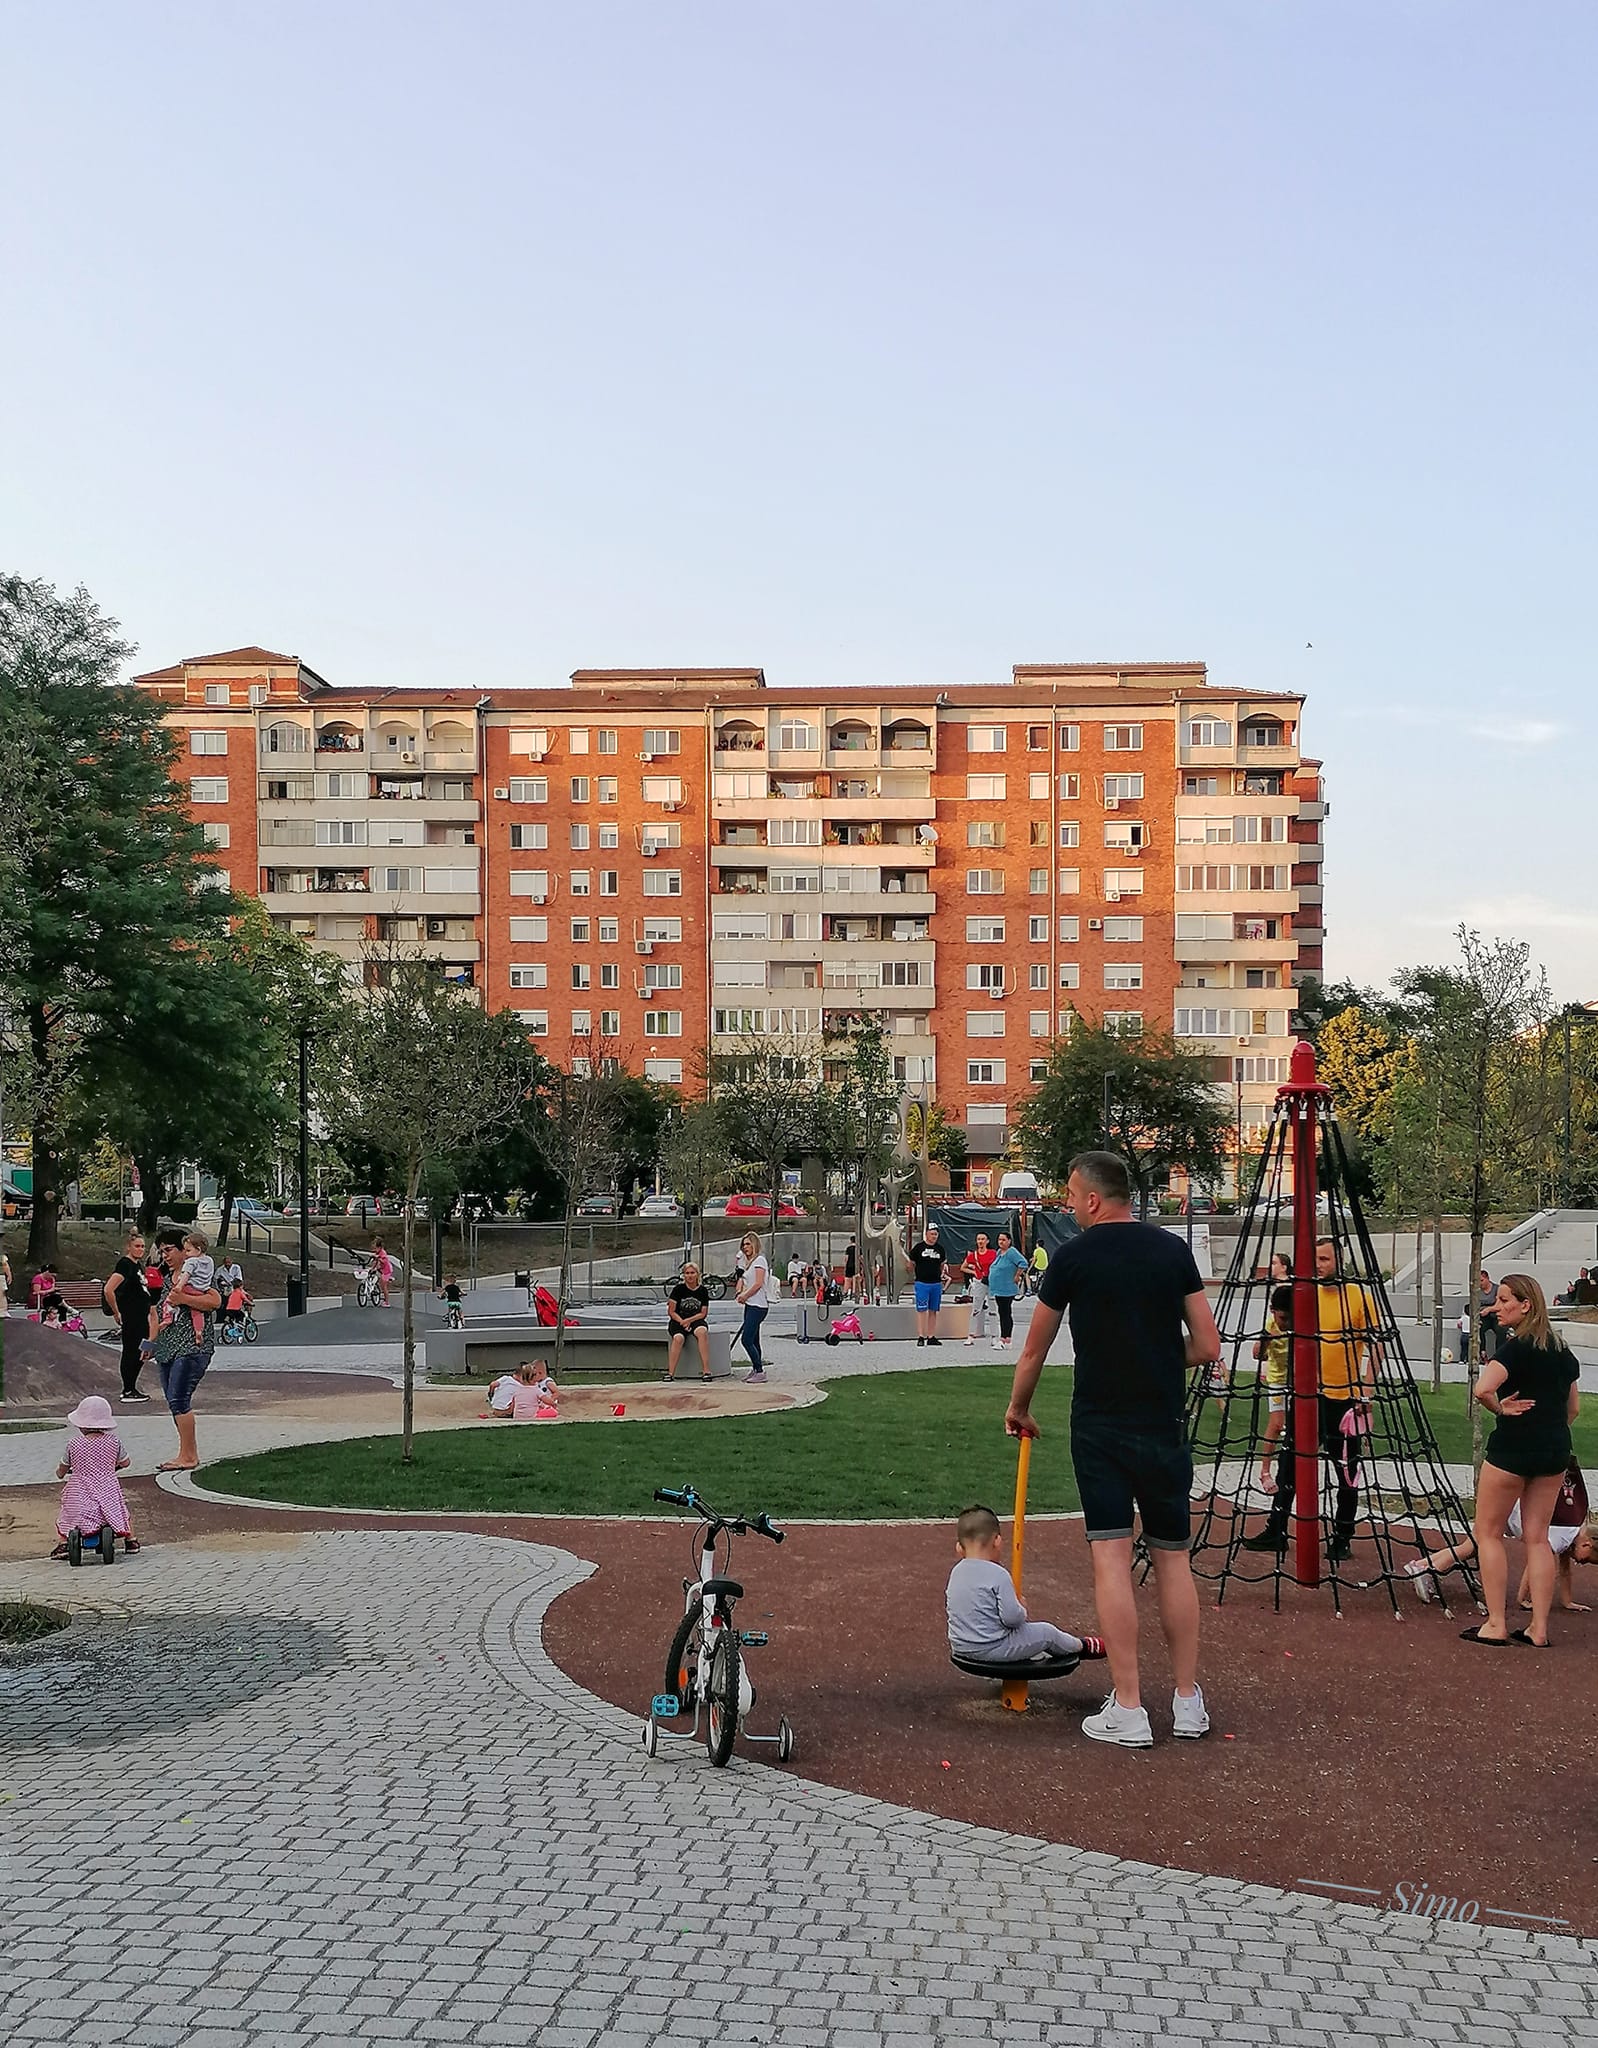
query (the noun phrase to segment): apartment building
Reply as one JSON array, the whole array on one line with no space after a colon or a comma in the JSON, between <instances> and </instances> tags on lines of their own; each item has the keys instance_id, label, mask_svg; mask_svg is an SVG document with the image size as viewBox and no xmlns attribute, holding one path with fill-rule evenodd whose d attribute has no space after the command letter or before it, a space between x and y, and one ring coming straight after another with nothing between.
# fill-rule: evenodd
<instances>
[{"instance_id":1,"label":"apartment building","mask_svg":"<svg viewBox=\"0 0 1598 2048\"><path fill-rule=\"evenodd\" d=\"M374 940L419 946L490 1005L513 1009L557 1061L594 1051L665 1083L696 1086L702 1053L771 1040L841 1059L860 1020L881 1023L906 1090L934 1096L966 1133L975 1190L986 1188L1009 1154L1009 1121L1054 1037L1080 1015L1129 1032L1167 1028L1209 1055L1247 1130L1261 1122L1287 1069L1295 980L1321 968L1321 766L1299 752L1301 698L1217 687L1200 664L1020 666L1007 684L821 693L769 687L760 669L578 671L564 688L404 691L336 689L298 660L247 647L139 677L183 732L190 798L232 886L361 972Z\"/></svg>"}]
</instances>

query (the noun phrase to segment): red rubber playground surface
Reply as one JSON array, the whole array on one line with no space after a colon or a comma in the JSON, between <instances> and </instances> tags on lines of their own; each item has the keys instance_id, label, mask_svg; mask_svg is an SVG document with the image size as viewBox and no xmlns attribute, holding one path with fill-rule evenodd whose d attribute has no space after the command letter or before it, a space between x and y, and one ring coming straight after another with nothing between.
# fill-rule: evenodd
<instances>
[{"instance_id":1,"label":"red rubber playground surface","mask_svg":"<svg viewBox=\"0 0 1598 2048\"><path fill-rule=\"evenodd\" d=\"M1108 1687L1103 1663L1034 1690L1027 1715L1001 1709L995 1688L957 1672L948 1662L941 1603L954 1545L946 1527L793 1527L781 1549L743 1538L732 1569L747 1587L739 1624L771 1631L771 1647L749 1651L757 1732L769 1732L785 1711L799 1736L790 1771L953 1818L1151 1863L1303 1889L1361 1904L1400 1906L1425 1891L1477 1903L1481 1921L1598 1935L1598 1791L1588 1719L1598 1660L1598 1616L1554 1614L1551 1651L1481 1649L1457 1640L1475 1612L1421 1607L1397 1622L1385 1591L1354 1592L1336 1620L1328 1595L1287 1587L1277 1615L1265 1587L1233 1587L1219 1610L1205 1592L1203 1674L1213 1733L1201 1743L1170 1739L1170 1686L1150 1586L1142 1591L1144 1692L1157 1738L1152 1751L1125 1752L1086 1740L1076 1724ZM589 1689L642 1715L659 1686L687 1563L686 1525L568 1523L550 1537L600 1568L551 1610L544 1641L558 1664ZM1035 1616L1091 1627L1090 1569L1079 1522L1027 1522L1026 1599ZM703 1748L667 1745L656 1769L706 1770Z\"/></svg>"}]
</instances>

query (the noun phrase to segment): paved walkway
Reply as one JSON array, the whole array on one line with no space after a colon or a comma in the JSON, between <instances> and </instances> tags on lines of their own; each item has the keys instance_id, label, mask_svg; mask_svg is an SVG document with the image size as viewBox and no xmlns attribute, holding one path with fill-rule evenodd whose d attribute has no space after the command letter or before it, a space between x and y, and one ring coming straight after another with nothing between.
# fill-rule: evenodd
<instances>
[{"instance_id":1,"label":"paved walkway","mask_svg":"<svg viewBox=\"0 0 1598 2048\"><path fill-rule=\"evenodd\" d=\"M363 2040L585 2048L606 2044L783 2044L783 2048L917 2048L971 2041L1143 2045L1163 2034L1199 2041L1361 2048L1414 2039L1469 2045L1592 2040L1598 2027L1591 1944L1399 1917L1111 1859L904 1811L740 1761L714 1774L697 1748L646 1760L635 1721L579 1691L541 1653L540 1617L585 1568L561 1552L457 1534L362 1532L310 1536L281 1549L164 1548L101 1588L126 1611L0 1668L0 1880L8 1935L0 2023L8 2048L72 2041L114 2048L344 2048ZM58 1569L8 1570L26 1592L61 1595Z\"/></svg>"}]
</instances>

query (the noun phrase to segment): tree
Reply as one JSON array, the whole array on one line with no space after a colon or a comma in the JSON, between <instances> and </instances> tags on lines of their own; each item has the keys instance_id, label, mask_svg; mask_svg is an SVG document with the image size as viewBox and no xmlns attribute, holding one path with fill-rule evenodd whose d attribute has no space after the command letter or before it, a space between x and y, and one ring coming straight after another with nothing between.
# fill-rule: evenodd
<instances>
[{"instance_id":1,"label":"tree","mask_svg":"<svg viewBox=\"0 0 1598 2048\"><path fill-rule=\"evenodd\" d=\"M820 1044L812 1032L780 1031L773 1033L748 1032L730 1037L710 1060L712 1092L723 1113L732 1149L739 1159L748 1163L770 1200L774 1220L782 1199L784 1168L818 1148L819 1120Z\"/></svg>"},{"instance_id":2,"label":"tree","mask_svg":"<svg viewBox=\"0 0 1598 2048\"><path fill-rule=\"evenodd\" d=\"M894 1074L888 1038L874 1018L850 1033L848 1059L834 1065L816 1100L815 1140L825 1163L842 1168L851 1206L861 1287L864 1298L870 1298L870 1262L866 1256L868 1215L871 1198L892 1163L895 1142L900 1135L899 1114L902 1089Z\"/></svg>"},{"instance_id":3,"label":"tree","mask_svg":"<svg viewBox=\"0 0 1598 2048\"><path fill-rule=\"evenodd\" d=\"M652 1179L659 1156L661 1138L674 1091L624 1072L613 1076L611 1111L617 1180L623 1199L629 1198L634 1187Z\"/></svg>"},{"instance_id":4,"label":"tree","mask_svg":"<svg viewBox=\"0 0 1598 2048\"><path fill-rule=\"evenodd\" d=\"M395 949L368 957L375 978L366 1000L346 1019L337 1043L336 1086L344 1118L353 1132L398 1165L403 1193L403 1460L412 1460L414 1409L414 1233L416 1201L425 1175L472 1150L522 1115L537 1074L536 1057L521 1027L509 1012L486 1014L467 993L444 981L436 963Z\"/></svg>"},{"instance_id":5,"label":"tree","mask_svg":"<svg viewBox=\"0 0 1598 2048\"><path fill-rule=\"evenodd\" d=\"M1323 1022L1317 1046L1319 1079L1331 1088L1360 1196L1370 1198L1388 1179L1379 1156L1392 1135L1395 1088L1400 1077L1414 1066L1414 1048L1408 1035L1395 1031L1384 1012L1359 1004L1345 1007Z\"/></svg>"},{"instance_id":6,"label":"tree","mask_svg":"<svg viewBox=\"0 0 1598 2048\"><path fill-rule=\"evenodd\" d=\"M83 589L64 597L47 583L0 575L0 757L6 764L9 939L0 950L0 1001L17 1016L32 1100L34 1196L28 1255L31 1266L55 1262L70 1080L89 1046L126 1033L130 1017L160 1012L163 986L179 978L184 951L221 939L234 905L224 893L205 886L203 834L189 818L171 774L177 745L155 701L115 680L131 648Z\"/></svg>"},{"instance_id":7,"label":"tree","mask_svg":"<svg viewBox=\"0 0 1598 2048\"><path fill-rule=\"evenodd\" d=\"M569 1067L548 1075L542 1106L551 1166L562 1188L562 1230L555 1342L555 1372L558 1379L563 1357L565 1324L572 1263L573 1227L577 1205L600 1177L609 1178L616 1163L621 1079L609 1040L592 1030L573 1035Z\"/></svg>"},{"instance_id":8,"label":"tree","mask_svg":"<svg viewBox=\"0 0 1598 2048\"><path fill-rule=\"evenodd\" d=\"M675 1103L666 1116L659 1147L660 1162L674 1192L681 1198L687 1217L699 1219L698 1239L700 1261L704 1258L703 1205L708 1196L727 1186L735 1164L720 1104L709 1098Z\"/></svg>"},{"instance_id":9,"label":"tree","mask_svg":"<svg viewBox=\"0 0 1598 2048\"><path fill-rule=\"evenodd\" d=\"M1125 1035L1076 1019L1070 1032L1050 1045L1045 1073L1013 1119L1023 1155L1035 1173L1063 1184L1074 1154L1104 1146L1126 1157L1144 1215L1155 1187L1176 1167L1200 1181L1218 1178L1232 1149L1232 1112L1210 1078L1209 1061L1162 1034Z\"/></svg>"}]
</instances>

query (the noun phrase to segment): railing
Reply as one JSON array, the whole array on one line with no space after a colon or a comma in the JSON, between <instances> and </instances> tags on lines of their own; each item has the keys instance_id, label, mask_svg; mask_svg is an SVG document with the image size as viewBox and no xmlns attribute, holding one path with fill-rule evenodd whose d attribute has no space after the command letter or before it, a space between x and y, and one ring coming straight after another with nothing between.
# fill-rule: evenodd
<instances>
[{"instance_id":1,"label":"railing","mask_svg":"<svg viewBox=\"0 0 1598 2048\"><path fill-rule=\"evenodd\" d=\"M761 737L753 735L718 735L715 741L714 751L719 753L734 752L765 752L765 740Z\"/></svg>"}]
</instances>

